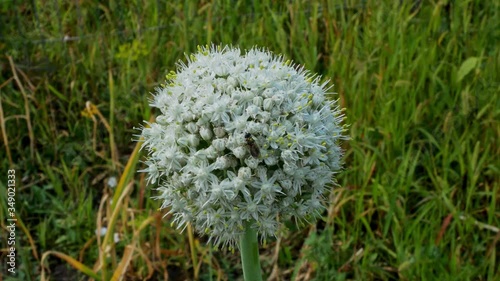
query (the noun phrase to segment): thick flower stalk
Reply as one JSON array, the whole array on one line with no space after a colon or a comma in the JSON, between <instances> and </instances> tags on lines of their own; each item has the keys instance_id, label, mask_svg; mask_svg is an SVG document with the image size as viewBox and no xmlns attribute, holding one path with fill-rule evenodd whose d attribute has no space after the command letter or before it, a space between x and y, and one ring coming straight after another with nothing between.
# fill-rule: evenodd
<instances>
[{"instance_id":1,"label":"thick flower stalk","mask_svg":"<svg viewBox=\"0 0 500 281\"><path fill-rule=\"evenodd\" d=\"M163 201L162 208L168 208L179 228L184 228L189 221L199 233L208 235L215 245L225 247L235 245L248 227L254 229L262 239L276 235L279 228L279 222L292 218L298 221L308 220L318 216L324 208L324 194L334 183L333 176L341 167L340 163L342 152L339 145L344 129L341 123L344 117L336 101L327 96L326 83L320 84L318 77L267 51L255 48L242 53L239 48L212 46L203 48L187 58L187 63L179 62L177 72L168 73L166 84L157 89L150 106L158 108L161 113L149 127L142 128L143 146L148 154L144 171L148 173L148 180L153 183L158 182L160 194L157 198Z\"/></svg>"}]
</instances>

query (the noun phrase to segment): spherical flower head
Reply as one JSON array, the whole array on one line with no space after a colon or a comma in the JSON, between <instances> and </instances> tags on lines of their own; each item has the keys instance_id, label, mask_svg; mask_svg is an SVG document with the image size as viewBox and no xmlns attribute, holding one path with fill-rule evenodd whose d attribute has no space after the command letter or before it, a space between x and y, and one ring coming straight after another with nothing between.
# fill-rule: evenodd
<instances>
[{"instance_id":1,"label":"spherical flower head","mask_svg":"<svg viewBox=\"0 0 500 281\"><path fill-rule=\"evenodd\" d=\"M187 58L187 63L179 62L177 71L168 73L166 84L156 90L151 106L159 109L160 113L155 122L142 129L143 146L147 151L146 170L149 182L158 183L160 194L156 197L163 201L162 208L168 208L179 228L184 228L189 221L199 233L207 234L216 246L233 246L248 223L257 230L262 239L276 234L279 227L278 222L292 218L298 221L308 221L318 216L324 208L324 195L334 182L333 174L341 168L342 151L339 144L345 130L341 123L344 117L336 101L327 96L326 83L320 84L318 77L265 50L254 48L243 53L236 47L200 47L197 52Z\"/></svg>"}]
</instances>

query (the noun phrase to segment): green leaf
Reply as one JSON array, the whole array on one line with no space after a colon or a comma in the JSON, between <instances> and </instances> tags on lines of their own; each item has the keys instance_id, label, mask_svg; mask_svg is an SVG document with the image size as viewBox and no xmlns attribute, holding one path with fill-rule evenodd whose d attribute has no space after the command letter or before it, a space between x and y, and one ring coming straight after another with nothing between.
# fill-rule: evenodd
<instances>
[{"instance_id":1,"label":"green leaf","mask_svg":"<svg viewBox=\"0 0 500 281\"><path fill-rule=\"evenodd\" d=\"M463 62L458 71L457 76L457 82L459 82L472 70L476 67L479 61L479 58L477 57L470 57Z\"/></svg>"}]
</instances>

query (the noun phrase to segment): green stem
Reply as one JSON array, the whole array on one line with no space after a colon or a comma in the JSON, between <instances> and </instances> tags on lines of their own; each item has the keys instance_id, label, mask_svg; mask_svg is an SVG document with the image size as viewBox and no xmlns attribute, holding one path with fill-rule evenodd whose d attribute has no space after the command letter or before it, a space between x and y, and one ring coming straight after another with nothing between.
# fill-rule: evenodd
<instances>
[{"instance_id":1,"label":"green stem","mask_svg":"<svg viewBox=\"0 0 500 281\"><path fill-rule=\"evenodd\" d=\"M262 281L262 275L259 258L259 247L257 233L255 229L251 228L251 223L247 223L245 227L245 231L240 240L240 246L242 265L244 277L244 281Z\"/></svg>"}]
</instances>

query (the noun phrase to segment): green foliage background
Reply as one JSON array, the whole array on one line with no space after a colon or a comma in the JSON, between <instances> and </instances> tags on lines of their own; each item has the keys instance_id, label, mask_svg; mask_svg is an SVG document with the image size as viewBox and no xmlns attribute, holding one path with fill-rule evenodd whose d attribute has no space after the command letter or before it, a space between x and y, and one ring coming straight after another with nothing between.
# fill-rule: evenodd
<instances>
[{"instance_id":1,"label":"green foliage background","mask_svg":"<svg viewBox=\"0 0 500 281\"><path fill-rule=\"evenodd\" d=\"M92 268L101 252L94 239L100 204L106 194L112 197L114 190L107 185L110 177L120 177L135 145L135 128L153 115L148 106L149 94L184 55L195 51L197 45L216 43L237 45L244 49L260 46L287 57L330 80L346 111L351 140L345 143L345 170L338 175L339 187L334 188L331 206L321 222L310 227L297 228L293 225L277 240L261 247L261 256L265 275L273 280L500 280L498 241L500 237L500 121L500 5L498 1L467 0L395 1L143 1L0 1L0 85L2 137L0 156L2 171L0 216L3 236L6 231L6 170L16 168L17 182L16 210L25 227L18 226L18 276L4 273L6 280L40 280L41 255L49 250L63 252ZM163 280L167 275L173 280L241 280L238 254L211 251L203 237L195 237L195 247L189 247L186 232L180 234L165 220L158 219L141 232L132 264L126 271L126 280ZM149 217L157 215L158 202L148 199L155 194L140 174L133 173L134 184L116 228L122 239L116 245L117 261L132 238L134 229ZM56 257L50 257L43 264L51 270L51 280L85 279L84 275ZM88 101L95 105L112 128L112 134L95 114L96 122L82 115ZM6 259L2 251L2 269Z\"/></svg>"}]
</instances>

